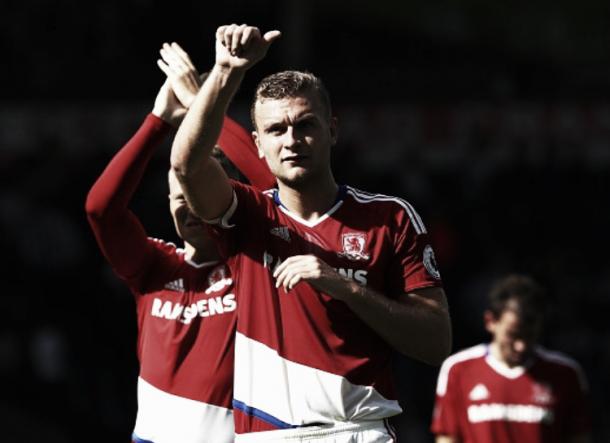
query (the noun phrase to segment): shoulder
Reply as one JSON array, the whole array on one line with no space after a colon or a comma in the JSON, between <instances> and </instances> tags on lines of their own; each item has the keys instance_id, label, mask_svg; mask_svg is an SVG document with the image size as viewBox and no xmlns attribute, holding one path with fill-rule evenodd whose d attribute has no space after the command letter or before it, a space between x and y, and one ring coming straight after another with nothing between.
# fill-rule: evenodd
<instances>
[{"instance_id":1,"label":"shoulder","mask_svg":"<svg viewBox=\"0 0 610 443\"><path fill-rule=\"evenodd\" d=\"M488 347L486 344L479 344L479 345L468 348L453 354L444 361L439 372L437 387L437 395L443 396L446 392L449 377L454 375L457 369L477 360L482 359L487 355Z\"/></svg>"},{"instance_id":2,"label":"shoulder","mask_svg":"<svg viewBox=\"0 0 610 443\"><path fill-rule=\"evenodd\" d=\"M174 255L178 256L183 257L185 252L183 249L177 247L174 243L166 241L165 240L153 237L148 237L147 240L150 245L155 249L167 255Z\"/></svg>"},{"instance_id":3,"label":"shoulder","mask_svg":"<svg viewBox=\"0 0 610 443\"><path fill-rule=\"evenodd\" d=\"M408 222L413 226L417 234L423 234L427 232L424 224L420 216L413 206L406 200L398 197L364 191L350 186L346 186L346 193L362 210L366 210L376 214L378 216L384 215L395 220L399 225Z\"/></svg>"},{"instance_id":4,"label":"shoulder","mask_svg":"<svg viewBox=\"0 0 610 443\"><path fill-rule=\"evenodd\" d=\"M267 190L259 190L259 189L247 184L232 180L231 182L238 202L238 204L252 201L256 204L267 204L273 202L273 200L276 189L272 188Z\"/></svg>"},{"instance_id":5,"label":"shoulder","mask_svg":"<svg viewBox=\"0 0 610 443\"><path fill-rule=\"evenodd\" d=\"M587 389L587 381L581 366L577 361L565 354L557 351L547 349L540 346L536 348L536 355L540 361L551 367L555 370L562 371L573 375L577 380L582 389Z\"/></svg>"}]
</instances>

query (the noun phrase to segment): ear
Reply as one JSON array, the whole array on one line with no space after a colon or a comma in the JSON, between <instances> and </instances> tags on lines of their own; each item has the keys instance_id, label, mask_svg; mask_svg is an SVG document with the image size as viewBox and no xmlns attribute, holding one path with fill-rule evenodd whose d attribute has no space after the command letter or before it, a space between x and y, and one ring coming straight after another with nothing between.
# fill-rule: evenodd
<instances>
[{"instance_id":1,"label":"ear","mask_svg":"<svg viewBox=\"0 0 610 443\"><path fill-rule=\"evenodd\" d=\"M497 320L492 312L488 310L484 310L484 322L485 328L489 333L493 334L495 331L495 325L496 327Z\"/></svg>"},{"instance_id":2,"label":"ear","mask_svg":"<svg viewBox=\"0 0 610 443\"><path fill-rule=\"evenodd\" d=\"M329 127L331 139L331 145L333 146L337 143L338 135L338 121L337 117L331 117Z\"/></svg>"},{"instance_id":3,"label":"ear","mask_svg":"<svg viewBox=\"0 0 610 443\"><path fill-rule=\"evenodd\" d=\"M262 159L264 156L263 150L261 148L260 144L260 140L257 132L253 130L251 134L255 144L257 147L257 149L259 157L260 158Z\"/></svg>"}]
</instances>

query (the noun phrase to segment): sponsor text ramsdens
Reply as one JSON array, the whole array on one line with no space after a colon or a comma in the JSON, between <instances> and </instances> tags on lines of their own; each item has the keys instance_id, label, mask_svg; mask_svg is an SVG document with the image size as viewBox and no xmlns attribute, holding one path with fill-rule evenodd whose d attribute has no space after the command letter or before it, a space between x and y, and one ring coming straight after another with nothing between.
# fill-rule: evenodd
<instances>
[{"instance_id":1,"label":"sponsor text ramsdens","mask_svg":"<svg viewBox=\"0 0 610 443\"><path fill-rule=\"evenodd\" d=\"M179 321L185 324L189 324L196 316L207 317L234 311L236 308L235 296L232 292L223 296L212 297L207 299L203 299L186 306L179 303L174 303L170 301L164 301L158 298L155 298L152 305L151 314L156 317Z\"/></svg>"}]
</instances>

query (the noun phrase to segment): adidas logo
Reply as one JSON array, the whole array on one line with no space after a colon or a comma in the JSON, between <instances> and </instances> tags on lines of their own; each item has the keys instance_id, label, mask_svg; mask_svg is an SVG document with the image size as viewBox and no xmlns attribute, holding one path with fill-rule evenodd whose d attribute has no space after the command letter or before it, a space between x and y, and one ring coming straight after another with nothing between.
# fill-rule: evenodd
<instances>
[{"instance_id":1,"label":"adidas logo","mask_svg":"<svg viewBox=\"0 0 610 443\"><path fill-rule=\"evenodd\" d=\"M488 390L485 385L481 384L478 384L470 391L469 396L470 400L474 401L478 401L488 399L490 395L489 391Z\"/></svg>"},{"instance_id":2,"label":"adidas logo","mask_svg":"<svg viewBox=\"0 0 610 443\"><path fill-rule=\"evenodd\" d=\"M289 231L287 227L275 227L270 230L271 234L280 238L286 241L286 242L290 242L291 240Z\"/></svg>"},{"instance_id":3,"label":"adidas logo","mask_svg":"<svg viewBox=\"0 0 610 443\"><path fill-rule=\"evenodd\" d=\"M185 292L184 283L183 279L181 278L176 280L175 280L165 284L164 288L170 290L180 292Z\"/></svg>"}]
</instances>

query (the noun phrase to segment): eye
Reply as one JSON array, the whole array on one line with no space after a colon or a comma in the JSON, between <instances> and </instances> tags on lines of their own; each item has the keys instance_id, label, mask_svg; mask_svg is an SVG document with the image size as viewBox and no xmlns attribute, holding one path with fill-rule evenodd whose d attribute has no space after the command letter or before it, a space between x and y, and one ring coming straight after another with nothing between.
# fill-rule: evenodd
<instances>
[{"instance_id":1,"label":"eye","mask_svg":"<svg viewBox=\"0 0 610 443\"><path fill-rule=\"evenodd\" d=\"M282 125L273 125L266 129L266 131L267 133L275 135L279 135L283 133L285 131L285 127Z\"/></svg>"},{"instance_id":2,"label":"eye","mask_svg":"<svg viewBox=\"0 0 610 443\"><path fill-rule=\"evenodd\" d=\"M302 129L307 129L312 127L315 125L315 121L312 119L305 119L298 122L298 127Z\"/></svg>"}]
</instances>

